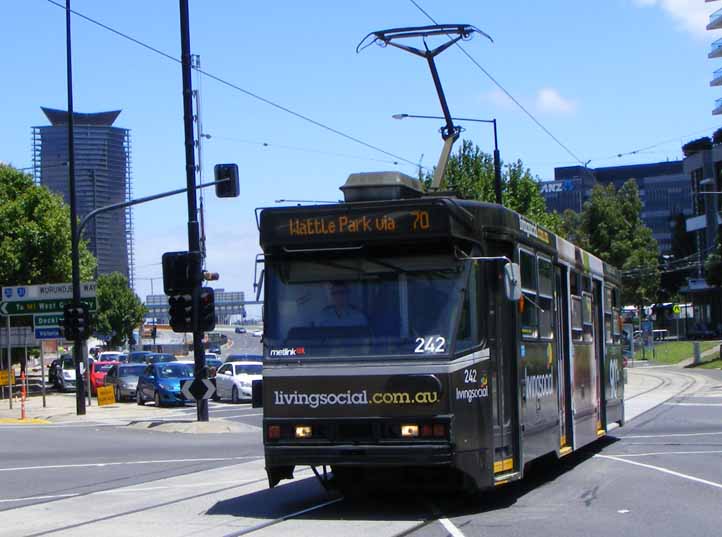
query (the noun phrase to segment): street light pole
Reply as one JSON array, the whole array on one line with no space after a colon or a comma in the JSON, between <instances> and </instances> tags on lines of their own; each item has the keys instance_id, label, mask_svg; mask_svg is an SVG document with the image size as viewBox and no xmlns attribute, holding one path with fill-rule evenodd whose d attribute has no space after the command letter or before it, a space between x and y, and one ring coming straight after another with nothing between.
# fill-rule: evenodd
<instances>
[{"instance_id":1,"label":"street light pole","mask_svg":"<svg viewBox=\"0 0 722 537\"><path fill-rule=\"evenodd\" d=\"M72 281L72 303L75 308L80 307L80 277L78 241L72 239L76 238L77 222L77 211L75 179L74 140L74 119L72 73L71 24L71 17L70 0L66 0L66 64L67 86L68 120L68 175L70 210ZM76 415L86 415L84 385L82 378L80 365L83 358L82 353L83 341L78 333L73 343L73 352L76 381Z\"/></svg>"},{"instance_id":2,"label":"street light pole","mask_svg":"<svg viewBox=\"0 0 722 537\"><path fill-rule=\"evenodd\" d=\"M500 154L498 144L497 122L496 118L492 119L460 118L458 117L452 117L449 119L456 121L463 121L493 124L494 148L493 154L495 199L497 204L502 204L502 187ZM399 120L406 118L433 119L439 119L444 120L447 118L439 116L417 115L403 113L401 114L394 114L392 117Z\"/></svg>"},{"instance_id":3,"label":"street light pole","mask_svg":"<svg viewBox=\"0 0 722 537\"><path fill-rule=\"evenodd\" d=\"M191 68L191 55L189 21L189 0L179 0L181 44L181 54L183 93L184 125L185 151L187 190L188 220L188 238L189 252L200 254L200 236L197 207L195 177L196 173L194 140ZM194 378L198 380L206 377L203 343L203 332L199 329L201 280L201 268L200 264L193 263L189 275L192 282L192 308L193 330L194 364ZM207 399L198 399L197 404L197 421L209 421L208 404Z\"/></svg>"}]
</instances>

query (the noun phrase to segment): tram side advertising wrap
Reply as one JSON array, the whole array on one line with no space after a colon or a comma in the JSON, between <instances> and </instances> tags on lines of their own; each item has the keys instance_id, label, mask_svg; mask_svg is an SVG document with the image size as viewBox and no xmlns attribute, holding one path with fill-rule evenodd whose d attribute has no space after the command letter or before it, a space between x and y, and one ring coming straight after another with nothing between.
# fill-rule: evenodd
<instances>
[{"instance_id":1,"label":"tram side advertising wrap","mask_svg":"<svg viewBox=\"0 0 722 537\"><path fill-rule=\"evenodd\" d=\"M448 382L445 375L433 374L412 375L324 376L264 377L264 417L326 417L405 416L431 416L448 412Z\"/></svg>"}]
</instances>

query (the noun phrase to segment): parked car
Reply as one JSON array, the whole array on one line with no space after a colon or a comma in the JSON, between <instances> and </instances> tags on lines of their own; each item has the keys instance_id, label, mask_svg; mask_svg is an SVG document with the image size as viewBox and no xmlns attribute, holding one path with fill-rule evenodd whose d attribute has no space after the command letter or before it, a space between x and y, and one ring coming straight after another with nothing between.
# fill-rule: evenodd
<instances>
[{"instance_id":1,"label":"parked car","mask_svg":"<svg viewBox=\"0 0 722 537\"><path fill-rule=\"evenodd\" d=\"M105 379L108 371L115 365L120 363L116 361L106 361L94 360L90 359L89 363L91 386L92 393L97 394L97 388L105 385Z\"/></svg>"},{"instance_id":2,"label":"parked car","mask_svg":"<svg viewBox=\"0 0 722 537\"><path fill-rule=\"evenodd\" d=\"M241 362L245 361L254 362L262 362L262 355L254 354L232 354L225 358L225 363L232 362Z\"/></svg>"},{"instance_id":3,"label":"parked car","mask_svg":"<svg viewBox=\"0 0 722 537\"><path fill-rule=\"evenodd\" d=\"M255 331L254 331L250 334L254 337L262 337L263 335L263 331L261 330L257 330Z\"/></svg>"},{"instance_id":4,"label":"parked car","mask_svg":"<svg viewBox=\"0 0 722 537\"><path fill-rule=\"evenodd\" d=\"M127 363L138 363L143 364L147 363L148 357L155 353L148 351L133 351L128 354L128 358Z\"/></svg>"},{"instance_id":5,"label":"parked car","mask_svg":"<svg viewBox=\"0 0 722 537\"><path fill-rule=\"evenodd\" d=\"M235 327L235 330L234 330L236 334L244 334L248 331L245 328L241 327Z\"/></svg>"},{"instance_id":6,"label":"parked car","mask_svg":"<svg viewBox=\"0 0 722 537\"><path fill-rule=\"evenodd\" d=\"M242 361L225 363L218 369L216 377L216 389L220 399L230 399L232 403L237 403L243 400L250 400L252 393L252 381L262 379L262 362L258 361Z\"/></svg>"},{"instance_id":7,"label":"parked car","mask_svg":"<svg viewBox=\"0 0 722 537\"><path fill-rule=\"evenodd\" d=\"M110 368L107 373L105 379L105 384L114 388L115 397L116 401L122 401L126 399L133 400L136 396L137 385L139 376L142 375L146 367L141 364L117 364Z\"/></svg>"},{"instance_id":8,"label":"parked car","mask_svg":"<svg viewBox=\"0 0 722 537\"><path fill-rule=\"evenodd\" d=\"M76 379L74 359L71 354L64 354L57 362L55 366L55 386L59 392L72 391L76 390ZM81 375L84 370L84 364L81 364Z\"/></svg>"},{"instance_id":9,"label":"parked car","mask_svg":"<svg viewBox=\"0 0 722 537\"><path fill-rule=\"evenodd\" d=\"M123 352L119 351L101 351L97 357L97 360L106 362L109 361L119 361L124 354Z\"/></svg>"},{"instance_id":10,"label":"parked car","mask_svg":"<svg viewBox=\"0 0 722 537\"><path fill-rule=\"evenodd\" d=\"M169 353L151 353L146 359L146 363L172 362L177 362L178 358L174 355Z\"/></svg>"},{"instance_id":11,"label":"parked car","mask_svg":"<svg viewBox=\"0 0 722 537\"><path fill-rule=\"evenodd\" d=\"M208 353L219 355L221 354L221 350L219 346L215 345L214 345L212 346L211 346L207 349Z\"/></svg>"},{"instance_id":12,"label":"parked car","mask_svg":"<svg viewBox=\"0 0 722 537\"><path fill-rule=\"evenodd\" d=\"M138 405L143 405L148 401L154 401L157 407L172 404L183 404L187 401L181 392L181 383L186 380L193 380L193 368L191 364L179 362L148 364L138 380L136 394L136 401Z\"/></svg>"}]
</instances>

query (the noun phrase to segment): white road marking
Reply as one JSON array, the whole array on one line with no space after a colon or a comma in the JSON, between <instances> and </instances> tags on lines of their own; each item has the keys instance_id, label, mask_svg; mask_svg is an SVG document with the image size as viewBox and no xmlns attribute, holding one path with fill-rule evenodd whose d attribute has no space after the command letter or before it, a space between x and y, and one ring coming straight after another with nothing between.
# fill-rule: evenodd
<instances>
[{"instance_id":1,"label":"white road marking","mask_svg":"<svg viewBox=\"0 0 722 537\"><path fill-rule=\"evenodd\" d=\"M449 533L453 537L466 537L448 518L440 518L439 521L442 525Z\"/></svg>"},{"instance_id":2,"label":"white road marking","mask_svg":"<svg viewBox=\"0 0 722 537\"><path fill-rule=\"evenodd\" d=\"M261 458L256 456L240 456L236 457L195 458L177 459L154 460L134 461L116 461L100 463L90 463L40 466L17 467L7 468L0 468L0 472L55 469L94 467L106 467L111 466L134 465L157 464L182 463L205 462L219 462L249 460L256 460Z\"/></svg>"},{"instance_id":3,"label":"white road marking","mask_svg":"<svg viewBox=\"0 0 722 537\"><path fill-rule=\"evenodd\" d=\"M0 503L14 503L27 501L48 500L84 496L104 495L134 493L167 489L208 487L208 483L189 483L187 484L180 484L150 487L133 487L133 486L118 488L102 490L86 493L72 493L14 498L0 499ZM232 485L236 484L240 487L256 480L240 482L236 481L214 481L212 485Z\"/></svg>"},{"instance_id":4,"label":"white road marking","mask_svg":"<svg viewBox=\"0 0 722 537\"><path fill-rule=\"evenodd\" d=\"M262 413L255 413L251 414L243 414L224 416L223 419L229 419L241 417L261 416L264 414Z\"/></svg>"},{"instance_id":5,"label":"white road marking","mask_svg":"<svg viewBox=\"0 0 722 537\"><path fill-rule=\"evenodd\" d=\"M675 402L670 403L668 402L663 404L673 406L706 407L722 407L722 403L687 403Z\"/></svg>"},{"instance_id":6,"label":"white road marking","mask_svg":"<svg viewBox=\"0 0 722 537\"><path fill-rule=\"evenodd\" d=\"M616 454L616 456L621 457L640 457L644 456L665 455L679 455L702 454L717 454L722 453L722 450L712 450L708 451L681 451L659 452L636 453L632 454Z\"/></svg>"},{"instance_id":7,"label":"white road marking","mask_svg":"<svg viewBox=\"0 0 722 537\"><path fill-rule=\"evenodd\" d=\"M717 488L722 489L722 483L718 483L678 472L661 467L628 460L619 457L596 454L594 457L607 459L654 470L671 475Z\"/></svg>"},{"instance_id":8,"label":"white road marking","mask_svg":"<svg viewBox=\"0 0 722 537\"><path fill-rule=\"evenodd\" d=\"M679 433L669 434L647 435L633 435L623 436L623 439L627 439L634 438L638 439L649 438L682 437L708 436L713 435L722 435L722 432L702 432L698 433Z\"/></svg>"}]
</instances>

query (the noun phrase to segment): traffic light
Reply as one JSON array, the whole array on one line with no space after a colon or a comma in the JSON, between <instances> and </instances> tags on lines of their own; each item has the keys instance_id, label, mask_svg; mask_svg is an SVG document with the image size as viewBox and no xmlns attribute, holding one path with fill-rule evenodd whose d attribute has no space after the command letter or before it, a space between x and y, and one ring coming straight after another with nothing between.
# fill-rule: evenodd
<instances>
[{"instance_id":1,"label":"traffic light","mask_svg":"<svg viewBox=\"0 0 722 537\"><path fill-rule=\"evenodd\" d=\"M164 291L166 295L171 295L181 293L189 293L193 288L195 284L200 284L201 270L201 257L200 252L194 252L182 251L180 252L167 252L163 254L162 259L163 277Z\"/></svg>"},{"instance_id":2,"label":"traffic light","mask_svg":"<svg viewBox=\"0 0 722 537\"><path fill-rule=\"evenodd\" d=\"M88 339L91 333L90 320L90 314L87 306L82 304L78 306L71 304L65 304L63 312L63 323L64 336L66 340L73 341L80 339Z\"/></svg>"},{"instance_id":3,"label":"traffic light","mask_svg":"<svg viewBox=\"0 0 722 537\"><path fill-rule=\"evenodd\" d=\"M214 166L214 173L215 181L224 181L221 183L217 183L215 186L216 196L220 198L233 197L238 197L240 193L238 167L236 164L218 164Z\"/></svg>"},{"instance_id":4,"label":"traffic light","mask_svg":"<svg viewBox=\"0 0 722 537\"><path fill-rule=\"evenodd\" d=\"M170 316L170 324L173 331L182 333L193 331L192 314L192 296L189 294L178 294L169 296Z\"/></svg>"},{"instance_id":5,"label":"traffic light","mask_svg":"<svg viewBox=\"0 0 722 537\"><path fill-rule=\"evenodd\" d=\"M214 292L213 288L207 287L201 287L199 320L199 329L202 331L210 331L214 330L216 322L214 296Z\"/></svg>"}]
</instances>

